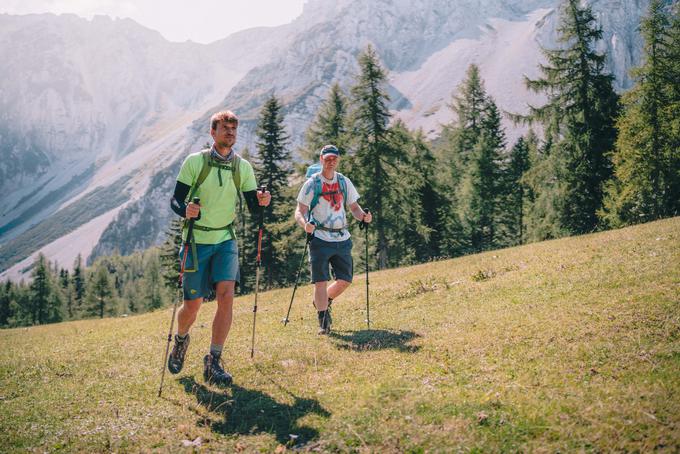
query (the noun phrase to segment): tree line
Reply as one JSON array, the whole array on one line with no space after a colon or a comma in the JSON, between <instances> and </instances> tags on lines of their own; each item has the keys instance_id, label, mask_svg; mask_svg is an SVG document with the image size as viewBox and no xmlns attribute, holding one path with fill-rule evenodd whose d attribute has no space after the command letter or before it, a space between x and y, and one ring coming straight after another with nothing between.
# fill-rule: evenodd
<instances>
[{"instance_id":1,"label":"tree line","mask_svg":"<svg viewBox=\"0 0 680 454\"><path fill-rule=\"evenodd\" d=\"M369 265L371 269L401 266L565 236L593 232L677 215L680 210L680 25L677 7L653 0L640 28L644 39L643 63L633 71L635 86L620 98L613 88L613 76L605 71L605 56L596 50L603 34L590 8L575 0L566 0L561 7L557 49L544 49L545 59L537 79L525 79L527 88L545 95L545 105L528 107L527 113L502 112L485 89L483 77L477 65L470 66L462 83L453 89L450 107L454 115L436 140L427 140L422 131L411 131L403 122L393 119L388 107L387 73L371 45L358 56L359 73L347 91L335 82L306 133L299 164L292 162L282 103L274 94L264 103L258 123L256 150L244 150L242 155L252 163L258 180L272 192L272 203L264 211L265 233L262 253L264 289L293 284L304 245L304 235L294 222L295 199L308 166L318 160L318 149L331 142L343 152L339 171L351 178L361 195L361 204L375 213L369 233ZM179 222L172 222L165 245L125 257L103 257L86 270L77 259L73 272L55 269L41 256L35 263L31 285L7 283L0 290L0 326L19 326L79 318L142 312L162 307L177 297ZM238 230L243 293L253 290L258 218L243 209ZM528 134L509 145L501 121L502 115L529 126ZM365 267L363 236L354 235L355 267Z\"/></svg>"}]
</instances>

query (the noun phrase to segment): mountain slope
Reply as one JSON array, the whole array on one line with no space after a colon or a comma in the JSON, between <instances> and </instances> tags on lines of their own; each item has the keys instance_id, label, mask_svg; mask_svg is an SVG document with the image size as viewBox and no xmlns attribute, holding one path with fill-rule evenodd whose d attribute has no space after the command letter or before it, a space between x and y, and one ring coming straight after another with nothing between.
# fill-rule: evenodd
<instances>
[{"instance_id":1,"label":"mountain slope","mask_svg":"<svg viewBox=\"0 0 680 454\"><path fill-rule=\"evenodd\" d=\"M447 105L470 63L477 63L481 68L487 90L496 100L501 109L513 112L524 112L528 102L540 104L541 97L528 92L524 87L523 76L538 76L538 64L542 59L540 46L554 47L558 0L538 0L524 2L489 0L482 2L423 0L413 2L356 0L337 3L319 0L309 3L301 17L291 27L295 28L290 44L269 61L254 68L234 86L220 106L237 111L240 117L239 146L254 148L259 111L268 96L274 93L281 99L293 150L300 145L306 129L332 82L336 81L348 88L357 72L356 56L370 43L374 46L389 71L394 113L413 129L421 128L433 138L445 123L451 121L452 113ZM603 51L610 55L609 68L620 77L617 82L619 90L631 86L627 70L639 59L640 37L632 28L637 25L646 7L646 2L624 2L605 0L593 0L593 8L606 26ZM133 234L145 231L143 226L120 215L104 233L96 251L104 254L117 250L128 254L131 250L120 246ZM153 217L168 222L171 214L157 194L167 197L174 182L166 181L161 192L155 187L140 200L134 210L139 213L151 206L162 207ZM194 125L192 135L197 143L206 136L203 127L211 112L206 112ZM151 224L141 244L148 246L158 241L163 232ZM504 124L510 146L525 129L513 126L506 118Z\"/></svg>"},{"instance_id":2,"label":"mountain slope","mask_svg":"<svg viewBox=\"0 0 680 454\"><path fill-rule=\"evenodd\" d=\"M48 258L68 267L78 253L92 257L117 251L124 254L159 243L170 218L167 201L174 182L174 171L184 155L201 147L208 140L207 125L210 114L220 108L231 108L242 118L239 147L254 146L257 117L266 97L274 93L282 100L293 151L301 143L304 132L332 83L336 81L347 89L357 72L356 57L369 43L374 46L389 71L394 115L433 137L453 115L446 105L470 63L479 63L489 92L504 111L522 112L528 102L541 101L523 88L523 75L535 76L541 58L539 46L554 46L557 0L412 1L390 0L310 0L299 18L285 26L247 30L210 45L167 43L159 35L128 20L112 20L100 17L90 21L67 15L0 16L0 43L0 57L8 63L0 67L0 117L0 139L3 215L0 225L0 270L3 278L21 279L39 252L52 254ZM628 69L639 61L641 42L637 27L649 1L591 0L605 30L603 46L620 90L629 87ZM91 193L130 194L126 200L107 207L106 213L93 212L65 231L52 228L59 212ZM90 233L75 244L63 238L77 227ZM25 241L30 229L53 232L38 242ZM509 144L523 131L505 122ZM124 178L124 188L115 184Z\"/></svg>"},{"instance_id":3,"label":"mountain slope","mask_svg":"<svg viewBox=\"0 0 680 454\"><path fill-rule=\"evenodd\" d=\"M680 381L680 304L677 285L680 279L680 217L631 228L535 244L455 259L371 274L371 331L366 326L363 276L334 305L334 333L329 337L316 336L310 285L300 288L288 327L281 326L292 289L262 293L259 297L255 359L249 360L253 297L236 299L235 321L226 350L226 366L235 376L235 385L224 391L203 384L200 361L208 345L213 302L204 306L194 327L185 370L177 376L167 375L162 399L156 398L171 309L129 318L81 321L0 332L0 390L0 444L10 452L33 450L98 451L178 450L200 446L210 451L272 451L280 445L296 446L304 450L381 452L432 451L676 451L680 449Z\"/></svg>"},{"instance_id":4,"label":"mountain slope","mask_svg":"<svg viewBox=\"0 0 680 454\"><path fill-rule=\"evenodd\" d=\"M187 141L186 127L223 98L230 88L254 66L271 57L271 53L286 43L287 27L253 29L235 34L224 40L208 45L192 43L169 43L156 32L144 28L130 20L114 20L100 15L90 21L71 15L54 16L50 14L19 16L4 15L0 16L0 58L4 61L0 71L0 156L0 186L3 210L0 226L0 269L4 269L38 249L59 239L66 231L26 245L26 235L31 236L30 230L52 231L60 212L94 192L127 193L129 197L107 208L108 222L125 205L143 195L153 175L196 144ZM77 225L97 233L88 240L48 249L63 251L52 258L69 267L78 252L89 254L105 227L97 211L80 217ZM17 266L25 270L34 256Z\"/></svg>"}]
</instances>

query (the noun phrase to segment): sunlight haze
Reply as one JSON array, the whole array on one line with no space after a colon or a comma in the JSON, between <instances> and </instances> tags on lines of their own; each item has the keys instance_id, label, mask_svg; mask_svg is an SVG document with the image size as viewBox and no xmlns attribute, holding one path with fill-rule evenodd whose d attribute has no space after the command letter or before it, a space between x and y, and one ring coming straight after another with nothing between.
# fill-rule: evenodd
<instances>
[{"instance_id":1,"label":"sunlight haze","mask_svg":"<svg viewBox=\"0 0 680 454\"><path fill-rule=\"evenodd\" d=\"M251 0L247 2L230 2L222 0L198 0L190 2L183 0L169 0L161 2L157 0L120 1L114 0L3 0L0 4L0 13L17 14L44 13L72 13L89 19L96 15L107 15L113 17L130 18L144 26L158 31L168 40L178 42L189 40L201 43L209 43L226 37L235 32L253 27L282 25L290 22L301 14L305 0Z\"/></svg>"}]
</instances>

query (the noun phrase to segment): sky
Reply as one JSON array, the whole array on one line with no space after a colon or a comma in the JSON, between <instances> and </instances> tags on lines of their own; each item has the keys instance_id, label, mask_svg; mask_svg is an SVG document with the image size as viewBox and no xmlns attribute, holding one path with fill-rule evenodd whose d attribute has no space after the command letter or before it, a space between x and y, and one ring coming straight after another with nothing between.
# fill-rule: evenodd
<instances>
[{"instance_id":1,"label":"sky","mask_svg":"<svg viewBox=\"0 0 680 454\"><path fill-rule=\"evenodd\" d=\"M108 15L112 17L131 18L146 27L158 31L168 40L178 42L189 40L200 43L209 43L223 38L237 31L258 26L274 26L289 23L301 14L305 0L0 0L0 13L22 14L52 12L56 14L73 13L88 19L95 15Z\"/></svg>"}]
</instances>

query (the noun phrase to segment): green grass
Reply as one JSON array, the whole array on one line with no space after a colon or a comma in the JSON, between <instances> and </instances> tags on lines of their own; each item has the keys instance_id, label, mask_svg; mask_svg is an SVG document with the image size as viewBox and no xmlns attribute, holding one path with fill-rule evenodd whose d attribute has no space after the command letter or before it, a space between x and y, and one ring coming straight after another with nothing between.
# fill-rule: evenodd
<instances>
[{"instance_id":1,"label":"green grass","mask_svg":"<svg viewBox=\"0 0 680 454\"><path fill-rule=\"evenodd\" d=\"M192 331L192 341L184 371L177 376L167 375L163 398L156 398L171 309L134 317L73 322L0 332L0 451L245 451L281 452L285 448L329 452L449 452L580 451L679 452L680 441L680 217L620 230L547 242L444 261L371 274L371 330L366 329L363 273L334 306L334 331L330 337L317 337L310 286L299 288L288 327L282 327L291 289L260 294L255 359L249 359L253 296L238 299L226 351L227 367L235 376L235 385L223 391L203 383L200 362L208 346L214 302L204 306ZM199 438L200 446L184 446Z\"/></svg>"}]
</instances>

